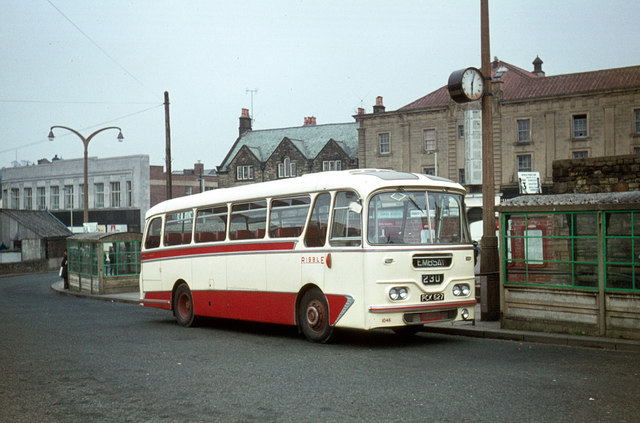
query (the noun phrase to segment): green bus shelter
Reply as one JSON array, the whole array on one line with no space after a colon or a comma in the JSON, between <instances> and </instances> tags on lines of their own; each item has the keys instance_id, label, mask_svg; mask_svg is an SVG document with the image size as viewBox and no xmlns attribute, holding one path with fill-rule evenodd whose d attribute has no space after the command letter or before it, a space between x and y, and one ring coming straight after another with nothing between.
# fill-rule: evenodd
<instances>
[{"instance_id":1,"label":"green bus shelter","mask_svg":"<svg viewBox=\"0 0 640 423\"><path fill-rule=\"evenodd\" d=\"M67 238L69 289L94 294L106 294L128 292L134 292L139 290L140 258L140 249L142 234L131 232L115 232L111 233L87 233L75 235Z\"/></svg>"}]
</instances>

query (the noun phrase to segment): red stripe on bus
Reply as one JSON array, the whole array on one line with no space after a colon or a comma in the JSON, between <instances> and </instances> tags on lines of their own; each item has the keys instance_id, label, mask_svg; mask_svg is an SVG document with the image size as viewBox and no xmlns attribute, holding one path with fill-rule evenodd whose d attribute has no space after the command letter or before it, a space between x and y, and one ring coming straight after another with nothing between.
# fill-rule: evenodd
<instances>
[{"instance_id":1,"label":"red stripe on bus","mask_svg":"<svg viewBox=\"0 0 640 423\"><path fill-rule=\"evenodd\" d=\"M194 313L199 316L234 319L278 324L295 325L295 309L297 294L293 293L253 291L192 291ZM334 325L341 314L348 301L348 297L343 295L331 294L326 295L329 308L330 325ZM145 297L141 302L144 306L170 309L170 302L171 292L145 292Z\"/></svg>"},{"instance_id":2,"label":"red stripe on bus","mask_svg":"<svg viewBox=\"0 0 640 423\"><path fill-rule=\"evenodd\" d=\"M213 245L181 248L153 251L146 251L142 253L141 260L144 261L194 255L216 254L223 253L264 251L272 251L293 250L296 242L275 242L263 243L251 243L235 244Z\"/></svg>"},{"instance_id":3,"label":"red stripe on bus","mask_svg":"<svg viewBox=\"0 0 640 423\"><path fill-rule=\"evenodd\" d=\"M171 291L166 292L146 292L144 298L140 300L140 303L145 306L171 310Z\"/></svg>"},{"instance_id":4,"label":"red stripe on bus","mask_svg":"<svg viewBox=\"0 0 640 423\"><path fill-rule=\"evenodd\" d=\"M442 310L461 307L468 307L475 306L478 302L475 300L471 300L467 301L453 302L443 303L421 304L417 305L397 306L370 306L369 311L373 313L396 312L414 312L425 311Z\"/></svg>"}]
</instances>

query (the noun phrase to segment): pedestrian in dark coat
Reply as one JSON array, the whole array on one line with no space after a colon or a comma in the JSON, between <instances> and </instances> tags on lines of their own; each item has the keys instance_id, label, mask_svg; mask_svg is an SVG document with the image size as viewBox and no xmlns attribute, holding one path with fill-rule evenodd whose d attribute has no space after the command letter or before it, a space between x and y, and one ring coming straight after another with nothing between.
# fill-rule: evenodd
<instances>
[{"instance_id":1,"label":"pedestrian in dark coat","mask_svg":"<svg viewBox=\"0 0 640 423\"><path fill-rule=\"evenodd\" d=\"M64 282L64 289L69 289L68 276L68 265L67 250L65 250L61 264L61 275L59 275L63 278Z\"/></svg>"}]
</instances>

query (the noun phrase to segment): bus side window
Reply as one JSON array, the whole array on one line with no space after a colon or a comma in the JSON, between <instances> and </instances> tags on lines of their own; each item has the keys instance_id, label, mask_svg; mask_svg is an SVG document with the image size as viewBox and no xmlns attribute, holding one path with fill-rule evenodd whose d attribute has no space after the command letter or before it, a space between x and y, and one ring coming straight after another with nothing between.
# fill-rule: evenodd
<instances>
[{"instance_id":1,"label":"bus side window","mask_svg":"<svg viewBox=\"0 0 640 423\"><path fill-rule=\"evenodd\" d=\"M312 211L311 217L308 224L304 240L307 247L321 247L325 245L331 199L330 194L326 193L321 193L316 197Z\"/></svg>"},{"instance_id":2,"label":"bus side window","mask_svg":"<svg viewBox=\"0 0 640 423\"><path fill-rule=\"evenodd\" d=\"M358 202L359 198L355 192L351 191L341 191L336 194L331 232L330 243L333 246L361 246L361 208Z\"/></svg>"},{"instance_id":3,"label":"bus side window","mask_svg":"<svg viewBox=\"0 0 640 423\"><path fill-rule=\"evenodd\" d=\"M266 200L260 200L247 203L232 204L229 234L231 240L252 239L263 237L266 226L267 208Z\"/></svg>"},{"instance_id":4,"label":"bus side window","mask_svg":"<svg viewBox=\"0 0 640 423\"><path fill-rule=\"evenodd\" d=\"M191 235L193 227L193 210L189 210L168 214L167 214L165 222L164 243L165 246L170 246L183 244L187 244L191 242Z\"/></svg>"},{"instance_id":5,"label":"bus side window","mask_svg":"<svg viewBox=\"0 0 640 423\"><path fill-rule=\"evenodd\" d=\"M273 199L271 202L270 217L269 236L273 238L292 237L297 237L301 234L307 217L310 204L310 200L309 196L300 196L302 197L284 198Z\"/></svg>"},{"instance_id":6,"label":"bus side window","mask_svg":"<svg viewBox=\"0 0 640 423\"><path fill-rule=\"evenodd\" d=\"M162 222L161 218L158 217L153 219L149 225L147 232L146 237L144 244L144 249L158 248L160 245L160 239Z\"/></svg>"},{"instance_id":7,"label":"bus side window","mask_svg":"<svg viewBox=\"0 0 640 423\"><path fill-rule=\"evenodd\" d=\"M197 209L195 229L195 242L197 243L219 241L224 241L226 237L227 209L226 205L221 206L216 206L204 209Z\"/></svg>"}]
</instances>

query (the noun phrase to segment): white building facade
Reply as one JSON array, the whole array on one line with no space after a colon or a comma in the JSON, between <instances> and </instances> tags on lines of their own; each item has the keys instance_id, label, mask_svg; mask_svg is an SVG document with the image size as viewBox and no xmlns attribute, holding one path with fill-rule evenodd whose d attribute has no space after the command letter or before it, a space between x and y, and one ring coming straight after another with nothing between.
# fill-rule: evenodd
<instances>
[{"instance_id":1,"label":"white building facade","mask_svg":"<svg viewBox=\"0 0 640 423\"><path fill-rule=\"evenodd\" d=\"M144 224L144 216L150 205L150 167L148 154L106 158L88 157L88 196L89 222L97 224L99 228L108 231L120 230L141 232ZM2 168L3 208L21 210L48 210L69 227L82 227L84 203L84 160L80 158L67 160L42 160L36 165Z\"/></svg>"}]
</instances>

